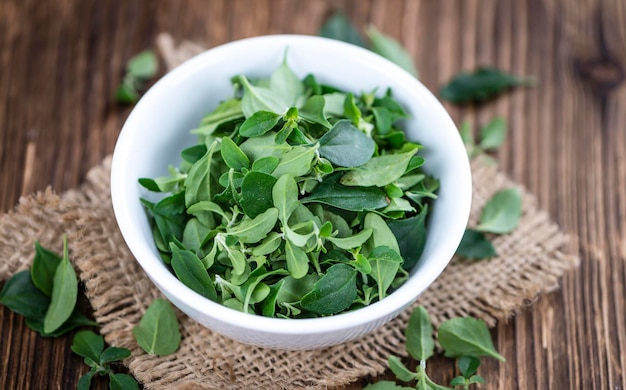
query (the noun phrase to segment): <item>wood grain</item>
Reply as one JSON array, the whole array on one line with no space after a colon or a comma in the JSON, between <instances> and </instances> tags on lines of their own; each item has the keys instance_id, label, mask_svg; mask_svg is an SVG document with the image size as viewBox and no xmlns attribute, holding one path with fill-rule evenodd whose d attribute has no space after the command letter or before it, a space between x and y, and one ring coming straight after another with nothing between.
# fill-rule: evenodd
<instances>
[{"instance_id":1,"label":"wood grain","mask_svg":"<svg viewBox=\"0 0 626 390\"><path fill-rule=\"evenodd\" d=\"M60 192L79 185L90 167L112 152L118 132L130 109L116 105L111 99L124 71L125 61L136 52L153 45L157 33L168 30L177 40L190 39L209 46L254 35L280 33L315 34L326 16L340 8L363 30L370 24L401 41L414 57L423 83L434 92L456 72L488 64L517 73L536 76L538 84L534 89L520 90L478 109L446 105L455 121L470 120L477 128L498 114L508 118L509 138L497 156L503 170L538 196L540 205L574 238L570 249L581 256L581 267L563 277L561 286L492 331L499 351L507 358L506 364L487 360L480 369L489 389L622 389L626 387L626 230L626 3L622 0L452 0L430 1L404 0L255 0L166 1L0 0L0 211L9 211L21 196L50 186ZM72 389L86 367L70 350L71 338L43 339L26 328L21 318L0 307L0 389ZM448 359L437 358L428 366L433 378L444 382L455 376L455 367ZM106 389L106 382L99 380L93 388ZM359 388L371 379L366 379L350 388Z\"/></svg>"}]
</instances>

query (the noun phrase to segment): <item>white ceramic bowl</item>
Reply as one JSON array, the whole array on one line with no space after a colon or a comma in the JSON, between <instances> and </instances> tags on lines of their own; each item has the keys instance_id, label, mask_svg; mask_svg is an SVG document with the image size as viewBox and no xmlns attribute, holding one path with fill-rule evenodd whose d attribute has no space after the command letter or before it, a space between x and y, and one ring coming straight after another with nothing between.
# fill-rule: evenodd
<instances>
[{"instance_id":1,"label":"white ceramic bowl","mask_svg":"<svg viewBox=\"0 0 626 390\"><path fill-rule=\"evenodd\" d=\"M289 349L310 349L339 344L367 333L388 322L414 301L438 276L450 261L461 239L468 220L471 198L471 174L465 150L454 123L438 100L416 79L396 65L369 51L343 42L311 36L277 35L251 38L233 42L209 50L189 60L166 75L147 92L132 111L121 131L113 156L111 180L112 201L118 225L129 248L148 276L171 302L190 317L214 331L240 341L266 347ZM427 242L422 256L404 285L381 301L355 311L324 318L308 319L286 319L268 318L235 311L202 297L181 283L163 264L156 249L146 214L138 199L147 193L136 181L141 177L154 177L166 174L168 164L179 165L181 149L195 144L195 137L188 133L219 101L232 95L231 77L240 73L250 77L267 76L282 62L286 47L289 66L302 78L309 73L315 74L319 81L356 93L378 89L382 94L388 86L411 116L404 126L409 137L424 144L425 170L439 178L442 186L431 214Z\"/></svg>"}]
</instances>

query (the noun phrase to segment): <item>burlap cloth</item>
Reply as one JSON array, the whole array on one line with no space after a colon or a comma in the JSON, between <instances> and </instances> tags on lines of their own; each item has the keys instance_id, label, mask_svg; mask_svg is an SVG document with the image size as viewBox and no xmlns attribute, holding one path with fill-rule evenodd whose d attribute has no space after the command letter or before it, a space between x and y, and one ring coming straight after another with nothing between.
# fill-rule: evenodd
<instances>
[{"instance_id":1,"label":"burlap cloth","mask_svg":"<svg viewBox=\"0 0 626 390\"><path fill-rule=\"evenodd\" d=\"M61 251L62 234L68 233L71 257L84 284L101 332L109 344L131 349L133 355L125 361L131 372L147 389L324 388L351 383L364 376L381 374L387 368L386 361L389 354L405 355L403 332L411 310L406 311L387 325L360 339L330 348L308 351L280 351L245 345L211 332L179 312L179 317L183 339L179 350L166 358L147 355L135 343L131 330L139 321L147 306L160 294L140 268L123 241L113 215L109 191L110 157L88 173L86 182L79 188L59 195L50 190L22 198L14 209L0 218L0 281L29 266L34 254L33 244L36 239L47 247ZM475 158L472 164L474 190L470 226L475 224L484 204L498 190L516 185L523 192L523 214L518 228L510 234L495 237L493 241L499 255L495 259L472 261L455 258L441 275L415 303L426 307L436 325L449 317L470 315L482 319L491 326L533 301L541 294L555 288L563 272L577 265L579 259L562 251L568 239L545 212L538 210L535 197L510 180L494 166ZM199 46L188 43L175 47L169 36L161 36L158 44L169 68L201 50Z\"/></svg>"}]
</instances>

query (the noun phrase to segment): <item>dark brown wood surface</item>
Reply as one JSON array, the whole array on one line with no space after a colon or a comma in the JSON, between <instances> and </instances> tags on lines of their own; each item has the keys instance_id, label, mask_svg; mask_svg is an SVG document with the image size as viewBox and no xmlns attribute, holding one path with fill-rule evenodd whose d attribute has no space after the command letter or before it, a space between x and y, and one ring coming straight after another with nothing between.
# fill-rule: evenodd
<instances>
[{"instance_id":1,"label":"dark brown wood surface","mask_svg":"<svg viewBox=\"0 0 626 390\"><path fill-rule=\"evenodd\" d=\"M507 359L506 364L487 360L481 370L489 389L626 389L626 101L626 2L622 0L447 0L443 1L383 0L253 0L143 1L47 0L0 0L0 212L11 210L21 196L50 186L60 193L83 182L87 170L112 152L119 131L130 109L113 103L112 96L123 75L126 59L143 49L154 46L156 34L169 31L176 40L191 39L208 47L259 34L290 33L316 34L321 23L334 9L342 9L361 30L370 24L401 41L414 57L422 81L434 92L456 72L490 64L518 74L535 76L539 82L535 89L517 91L477 110L447 106L457 123L467 118L479 127L497 114L507 117L510 127L508 140L497 156L503 170L538 196L540 205L574 238L569 249L581 257L581 268L568 273L554 292L541 298L506 323L499 323L493 333L497 348ZM71 337L44 340L26 327L23 319L0 306L0 389L72 389L87 367L70 351ZM455 374L454 364L439 357L428 366L433 378L448 382ZM93 388L106 389L106 382L99 380ZM360 388L366 379L350 388Z\"/></svg>"}]
</instances>

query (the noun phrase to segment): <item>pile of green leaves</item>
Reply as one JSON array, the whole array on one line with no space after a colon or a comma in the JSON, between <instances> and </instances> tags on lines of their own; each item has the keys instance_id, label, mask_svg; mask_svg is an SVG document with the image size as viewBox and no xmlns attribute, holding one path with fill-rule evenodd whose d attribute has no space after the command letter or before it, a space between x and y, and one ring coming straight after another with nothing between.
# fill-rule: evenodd
<instances>
[{"instance_id":1,"label":"pile of green leaves","mask_svg":"<svg viewBox=\"0 0 626 390\"><path fill-rule=\"evenodd\" d=\"M93 326L98 325L90 320L76 308L78 285L76 274L69 260L66 235L63 239L63 257L43 247L36 241L35 246L35 255L31 269L23 271L17 273L6 282L0 294L0 304L25 317L26 325L43 336L54 337L61 335L80 326Z\"/></svg>"},{"instance_id":2,"label":"pile of green leaves","mask_svg":"<svg viewBox=\"0 0 626 390\"><path fill-rule=\"evenodd\" d=\"M438 327L437 339L446 357L455 358L461 375L451 379L450 386L460 386L466 390L471 384L484 383L484 379L475 373L481 363L480 357L492 357L502 361L506 360L495 349L488 329L484 322L470 317L448 319ZM407 382L415 381L415 389L434 390L451 389L436 383L428 377L426 370L428 359L434 355L435 343L433 336L434 330L427 312L423 307L419 306L413 311L405 331L406 341L406 350L412 358L418 362L416 369L412 370L407 367L399 357L391 355L388 359L388 364L391 370L400 381ZM385 390L412 389L409 387L398 386L394 381L379 381L364 388L368 390Z\"/></svg>"},{"instance_id":3,"label":"pile of green leaves","mask_svg":"<svg viewBox=\"0 0 626 390\"><path fill-rule=\"evenodd\" d=\"M233 77L234 97L222 102L191 132L199 136L199 143L182 151L180 167L169 167L170 175L138 181L149 190L167 194L157 202L141 199L151 218L155 241L163 259L183 283L203 296L237 310L273 317L299 318L330 315L358 308L383 298L404 281L421 254L426 238L425 222L439 182L421 170L424 159L417 155L420 145L407 139L395 123L408 115L389 92L379 97L373 92L356 95L319 83L311 73L301 81L284 61L270 77L252 82L242 75Z\"/></svg>"}]
</instances>

